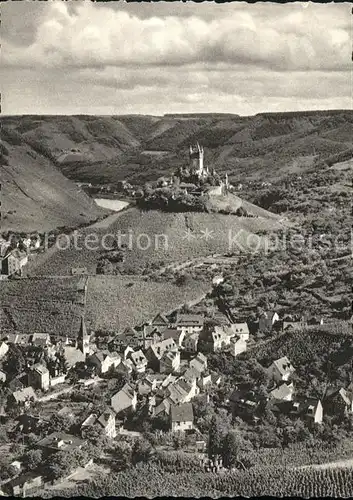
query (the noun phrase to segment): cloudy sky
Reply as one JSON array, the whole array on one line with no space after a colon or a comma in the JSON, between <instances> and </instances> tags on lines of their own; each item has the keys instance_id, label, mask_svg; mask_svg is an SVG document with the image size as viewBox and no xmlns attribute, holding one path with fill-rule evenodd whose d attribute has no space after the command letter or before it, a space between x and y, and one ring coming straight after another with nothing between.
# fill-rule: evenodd
<instances>
[{"instance_id":1,"label":"cloudy sky","mask_svg":"<svg viewBox=\"0 0 353 500\"><path fill-rule=\"evenodd\" d=\"M64 2L7 2L1 6L2 22L1 31L2 39L0 76L3 114L113 114L134 113L157 114L184 112L229 112L248 115L264 111L351 108L351 7L349 3L333 4L294 3L284 4L234 2L226 4L165 2L138 4L114 2L100 4L79 0Z\"/></svg>"}]
</instances>

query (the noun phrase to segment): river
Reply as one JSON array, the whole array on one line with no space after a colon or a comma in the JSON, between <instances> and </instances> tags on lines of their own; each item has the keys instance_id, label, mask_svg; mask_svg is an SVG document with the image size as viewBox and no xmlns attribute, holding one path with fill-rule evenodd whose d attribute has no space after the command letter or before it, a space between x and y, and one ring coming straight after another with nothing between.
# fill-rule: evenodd
<instances>
[{"instance_id":1,"label":"river","mask_svg":"<svg viewBox=\"0 0 353 500\"><path fill-rule=\"evenodd\" d=\"M95 198L95 202L100 206L104 208L112 210L117 212L129 205L129 203L125 201L111 199L101 198Z\"/></svg>"}]
</instances>

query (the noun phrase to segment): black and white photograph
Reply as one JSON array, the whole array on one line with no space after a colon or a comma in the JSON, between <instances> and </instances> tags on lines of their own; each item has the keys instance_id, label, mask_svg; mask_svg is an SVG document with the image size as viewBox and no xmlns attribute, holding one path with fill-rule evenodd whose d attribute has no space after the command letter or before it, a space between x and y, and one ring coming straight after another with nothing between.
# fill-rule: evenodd
<instances>
[{"instance_id":1,"label":"black and white photograph","mask_svg":"<svg viewBox=\"0 0 353 500\"><path fill-rule=\"evenodd\" d=\"M0 496L53 498L148 497L353 497L352 202L353 138L352 77L352 3L157 1L1 1L0 131Z\"/></svg>"}]
</instances>

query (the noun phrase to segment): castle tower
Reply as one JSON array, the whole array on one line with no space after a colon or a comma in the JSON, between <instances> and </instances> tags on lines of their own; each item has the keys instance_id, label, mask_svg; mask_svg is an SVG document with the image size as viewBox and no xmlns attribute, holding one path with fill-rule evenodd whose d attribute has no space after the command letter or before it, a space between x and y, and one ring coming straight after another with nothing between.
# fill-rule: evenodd
<instances>
[{"instance_id":1,"label":"castle tower","mask_svg":"<svg viewBox=\"0 0 353 500\"><path fill-rule=\"evenodd\" d=\"M80 328L78 336L78 349L80 349L83 353L85 355L89 354L90 348L90 336L87 332L87 331L83 316L82 315Z\"/></svg>"},{"instance_id":2,"label":"castle tower","mask_svg":"<svg viewBox=\"0 0 353 500\"><path fill-rule=\"evenodd\" d=\"M205 174L203 162L204 154L204 149L198 143L194 146L190 146L189 150L190 166L190 171L196 174L200 177L204 175Z\"/></svg>"}]
</instances>

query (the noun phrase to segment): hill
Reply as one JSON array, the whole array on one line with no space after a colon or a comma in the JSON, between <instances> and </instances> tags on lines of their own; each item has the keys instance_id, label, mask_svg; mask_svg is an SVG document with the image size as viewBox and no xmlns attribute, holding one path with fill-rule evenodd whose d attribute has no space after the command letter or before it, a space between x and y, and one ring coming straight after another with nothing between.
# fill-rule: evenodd
<instances>
[{"instance_id":1,"label":"hill","mask_svg":"<svg viewBox=\"0 0 353 500\"><path fill-rule=\"evenodd\" d=\"M240 217L215 213L200 213L196 212L170 213L155 210L143 211L136 208L130 208L112 217L112 222L108 228L104 225L81 229L77 246L73 241L69 248L63 250L53 249L30 264L27 269L28 275L37 276L69 275L72 267L86 267L90 274L96 273L98 263L104 259L115 262L116 250L108 250L120 236L120 243L127 246L124 255L124 261L121 265L123 273L138 274L149 268L158 267L174 262L181 262L217 253L226 253L230 251L249 251L254 243L264 249L267 237L255 234L279 229L283 226L278 220L262 217ZM87 235L96 240L95 250L90 250L84 242Z\"/></svg>"},{"instance_id":2,"label":"hill","mask_svg":"<svg viewBox=\"0 0 353 500\"><path fill-rule=\"evenodd\" d=\"M45 150L65 175L75 180L102 183L112 183L124 179L140 184L174 171L177 166L188 163L188 145L198 140L205 148L205 161L220 172L228 171L231 183L241 182L245 179L272 181L288 174L304 172L315 164L328 157L346 152L352 157L353 137L353 112L348 110L283 113L266 113L245 117L229 114L194 114L155 116L133 115L109 116L23 116L2 118L3 127L17 131L31 148Z\"/></svg>"},{"instance_id":3,"label":"hill","mask_svg":"<svg viewBox=\"0 0 353 500\"><path fill-rule=\"evenodd\" d=\"M107 211L96 205L92 198L88 196L58 170L51 159L38 149L34 150L23 138L20 134L5 128L2 131L2 139L0 159L1 166L0 173L2 212L1 231L13 230L18 232L25 231L45 231L62 226L76 226L87 223L105 215Z\"/></svg>"}]
</instances>

